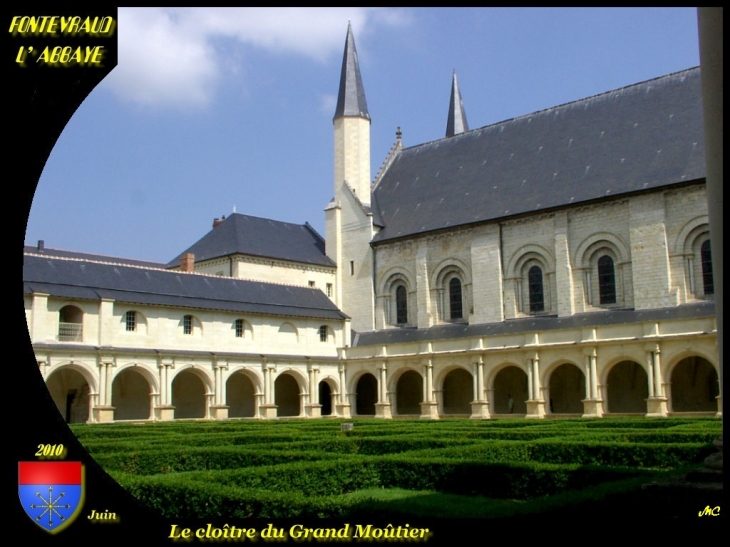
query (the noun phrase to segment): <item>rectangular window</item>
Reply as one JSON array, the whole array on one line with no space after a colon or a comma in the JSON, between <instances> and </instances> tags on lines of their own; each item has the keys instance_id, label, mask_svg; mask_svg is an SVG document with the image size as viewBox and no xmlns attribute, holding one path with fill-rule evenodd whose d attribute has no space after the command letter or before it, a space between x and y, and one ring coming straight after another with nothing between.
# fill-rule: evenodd
<instances>
[{"instance_id":1,"label":"rectangular window","mask_svg":"<svg viewBox=\"0 0 730 547\"><path fill-rule=\"evenodd\" d=\"M350 275L353 276L355 272L355 270L354 261L350 261Z\"/></svg>"},{"instance_id":2,"label":"rectangular window","mask_svg":"<svg viewBox=\"0 0 730 547\"><path fill-rule=\"evenodd\" d=\"M237 319L235 322L235 336L240 338L244 337L244 323L242 319Z\"/></svg>"},{"instance_id":3,"label":"rectangular window","mask_svg":"<svg viewBox=\"0 0 730 547\"><path fill-rule=\"evenodd\" d=\"M309 287L311 288L315 288L316 284L315 281L310 280L308 283Z\"/></svg>"},{"instance_id":4,"label":"rectangular window","mask_svg":"<svg viewBox=\"0 0 730 547\"><path fill-rule=\"evenodd\" d=\"M327 283L326 286L326 294L328 297L332 297L333 287L334 286L330 283Z\"/></svg>"},{"instance_id":5,"label":"rectangular window","mask_svg":"<svg viewBox=\"0 0 730 547\"><path fill-rule=\"evenodd\" d=\"M183 330L184 334L189 335L193 333L193 317L190 315L185 315L183 319Z\"/></svg>"},{"instance_id":6,"label":"rectangular window","mask_svg":"<svg viewBox=\"0 0 730 547\"><path fill-rule=\"evenodd\" d=\"M328 338L328 328L326 325L322 325L319 329L319 334L320 342L327 342Z\"/></svg>"},{"instance_id":7,"label":"rectangular window","mask_svg":"<svg viewBox=\"0 0 730 547\"><path fill-rule=\"evenodd\" d=\"M125 318L125 327L126 331L132 332L136 330L136 311L127 311Z\"/></svg>"}]
</instances>

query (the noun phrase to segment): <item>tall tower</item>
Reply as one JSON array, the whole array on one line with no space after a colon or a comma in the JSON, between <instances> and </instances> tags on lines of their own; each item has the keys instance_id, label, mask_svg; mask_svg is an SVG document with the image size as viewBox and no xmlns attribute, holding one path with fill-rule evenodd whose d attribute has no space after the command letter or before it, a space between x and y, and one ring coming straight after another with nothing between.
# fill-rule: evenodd
<instances>
[{"instance_id":1,"label":"tall tower","mask_svg":"<svg viewBox=\"0 0 730 547\"><path fill-rule=\"evenodd\" d=\"M351 329L360 332L374 330L373 258L370 242L374 234L373 219L371 209L370 150L370 121L351 25L348 24L336 110L333 118L334 132L334 199L326 206L326 253L337 265L335 300L338 306L351 317Z\"/></svg>"},{"instance_id":2,"label":"tall tower","mask_svg":"<svg viewBox=\"0 0 730 547\"><path fill-rule=\"evenodd\" d=\"M352 29L349 23L348 28L342 66L337 105L333 120L335 136L334 150L335 158L334 180L336 198L339 187L343 181L349 185L363 205L370 206L370 117L365 96Z\"/></svg>"}]
</instances>

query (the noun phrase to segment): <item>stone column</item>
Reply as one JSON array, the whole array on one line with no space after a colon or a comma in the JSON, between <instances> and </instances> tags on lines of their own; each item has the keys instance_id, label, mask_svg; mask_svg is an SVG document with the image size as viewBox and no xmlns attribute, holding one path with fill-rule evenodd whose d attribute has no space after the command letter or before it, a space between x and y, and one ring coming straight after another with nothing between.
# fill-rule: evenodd
<instances>
[{"instance_id":1,"label":"stone column","mask_svg":"<svg viewBox=\"0 0 730 547\"><path fill-rule=\"evenodd\" d=\"M98 362L99 374L99 391L97 400L97 404L93 406L90 414L95 422L114 422L114 412L115 408L111 405L112 394L111 377L111 372L110 368L113 366L113 358L109 357L100 357Z\"/></svg>"},{"instance_id":2,"label":"stone column","mask_svg":"<svg viewBox=\"0 0 730 547\"><path fill-rule=\"evenodd\" d=\"M485 397L484 380L484 366L483 357L479 356L478 360L472 364L474 392L474 400L471 404L472 412L470 419L487 419L491 418L489 410L489 404Z\"/></svg>"},{"instance_id":3,"label":"stone column","mask_svg":"<svg viewBox=\"0 0 730 547\"><path fill-rule=\"evenodd\" d=\"M382 361L382 364L378 366L379 371L378 392L378 401L375 405L376 414L375 418L392 418L391 405L387 397L387 374L386 363Z\"/></svg>"},{"instance_id":4,"label":"stone column","mask_svg":"<svg viewBox=\"0 0 730 547\"><path fill-rule=\"evenodd\" d=\"M423 373L423 401L421 404L421 418L428 419L439 419L438 408L436 401L433 395L433 368L432 359L428 358L422 365Z\"/></svg>"},{"instance_id":5,"label":"stone column","mask_svg":"<svg viewBox=\"0 0 730 547\"><path fill-rule=\"evenodd\" d=\"M587 371L586 378L586 389L587 397L583 400L584 412L582 417L603 417L602 401L598 394L597 363L597 352L596 348L589 348L584 350L584 354L586 358L586 367Z\"/></svg>"},{"instance_id":6,"label":"stone column","mask_svg":"<svg viewBox=\"0 0 730 547\"><path fill-rule=\"evenodd\" d=\"M264 404L260 406L261 410L262 418L267 419L277 419L277 407L275 403L275 389L273 377L273 374L275 370L275 365L270 365L265 358L262 365L264 376Z\"/></svg>"},{"instance_id":7,"label":"stone column","mask_svg":"<svg viewBox=\"0 0 730 547\"><path fill-rule=\"evenodd\" d=\"M539 356L537 352L531 352L527 354L528 382L528 394L529 398L526 403L527 409L526 418L545 418L545 402L542 397L540 375L539 360Z\"/></svg>"},{"instance_id":8,"label":"stone column","mask_svg":"<svg viewBox=\"0 0 730 547\"><path fill-rule=\"evenodd\" d=\"M159 363L158 366L160 378L160 398L159 405L155 410L156 419L163 421L169 421L174 419L174 412L175 408L171 405L171 387L169 379L169 371L173 364L173 360L162 358Z\"/></svg>"},{"instance_id":9,"label":"stone column","mask_svg":"<svg viewBox=\"0 0 730 547\"><path fill-rule=\"evenodd\" d=\"M337 417L344 418L348 419L351 418L351 409L347 394L346 383L346 368L344 364L340 364L339 369L339 398L336 407Z\"/></svg>"},{"instance_id":10,"label":"stone column","mask_svg":"<svg viewBox=\"0 0 730 547\"><path fill-rule=\"evenodd\" d=\"M312 418L317 418L321 417L321 408L322 406L319 401L318 378L319 367L311 364L308 365L309 387L309 404L306 405L305 410L305 416Z\"/></svg>"},{"instance_id":11,"label":"stone column","mask_svg":"<svg viewBox=\"0 0 730 547\"><path fill-rule=\"evenodd\" d=\"M228 411L229 407L225 403L226 398L225 393L225 383L223 377L223 371L228 369L228 362L214 361L213 366L214 369L215 391L213 404L211 405L210 410L212 417L220 420L228 418Z\"/></svg>"},{"instance_id":12,"label":"stone column","mask_svg":"<svg viewBox=\"0 0 730 547\"><path fill-rule=\"evenodd\" d=\"M663 393L662 384L662 375L660 365L660 348L659 344L649 344L644 347L647 354L647 363L649 371L649 396L647 400L647 417L668 417L667 400Z\"/></svg>"}]
</instances>

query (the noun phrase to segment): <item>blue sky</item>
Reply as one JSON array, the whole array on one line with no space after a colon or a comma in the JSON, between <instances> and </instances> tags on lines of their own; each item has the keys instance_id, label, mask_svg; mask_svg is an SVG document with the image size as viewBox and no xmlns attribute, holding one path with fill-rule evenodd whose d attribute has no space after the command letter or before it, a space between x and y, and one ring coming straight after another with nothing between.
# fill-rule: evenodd
<instances>
[{"instance_id":1,"label":"blue sky","mask_svg":"<svg viewBox=\"0 0 730 547\"><path fill-rule=\"evenodd\" d=\"M374 177L395 140L396 127L401 127L405 147L444 137L452 73L456 69L469 126L473 129L699 65L696 9L459 8L219 9L119 8L119 64L78 109L60 137L41 176L30 213L25 240L30 245L42 238L48 247L167 262L208 232L214 218L236 212L296 223L308 222L324 235L324 208L333 195L332 123L348 20L352 22L371 119L371 158Z\"/></svg>"}]
</instances>

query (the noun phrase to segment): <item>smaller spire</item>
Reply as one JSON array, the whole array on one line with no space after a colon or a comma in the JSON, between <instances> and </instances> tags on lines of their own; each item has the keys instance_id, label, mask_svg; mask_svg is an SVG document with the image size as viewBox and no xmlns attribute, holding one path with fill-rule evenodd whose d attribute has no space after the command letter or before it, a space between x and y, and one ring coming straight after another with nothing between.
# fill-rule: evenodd
<instances>
[{"instance_id":1,"label":"smaller spire","mask_svg":"<svg viewBox=\"0 0 730 547\"><path fill-rule=\"evenodd\" d=\"M453 75L450 101L448 115L446 133L446 137L451 137L469 130L465 112L459 88L455 69Z\"/></svg>"}]
</instances>

